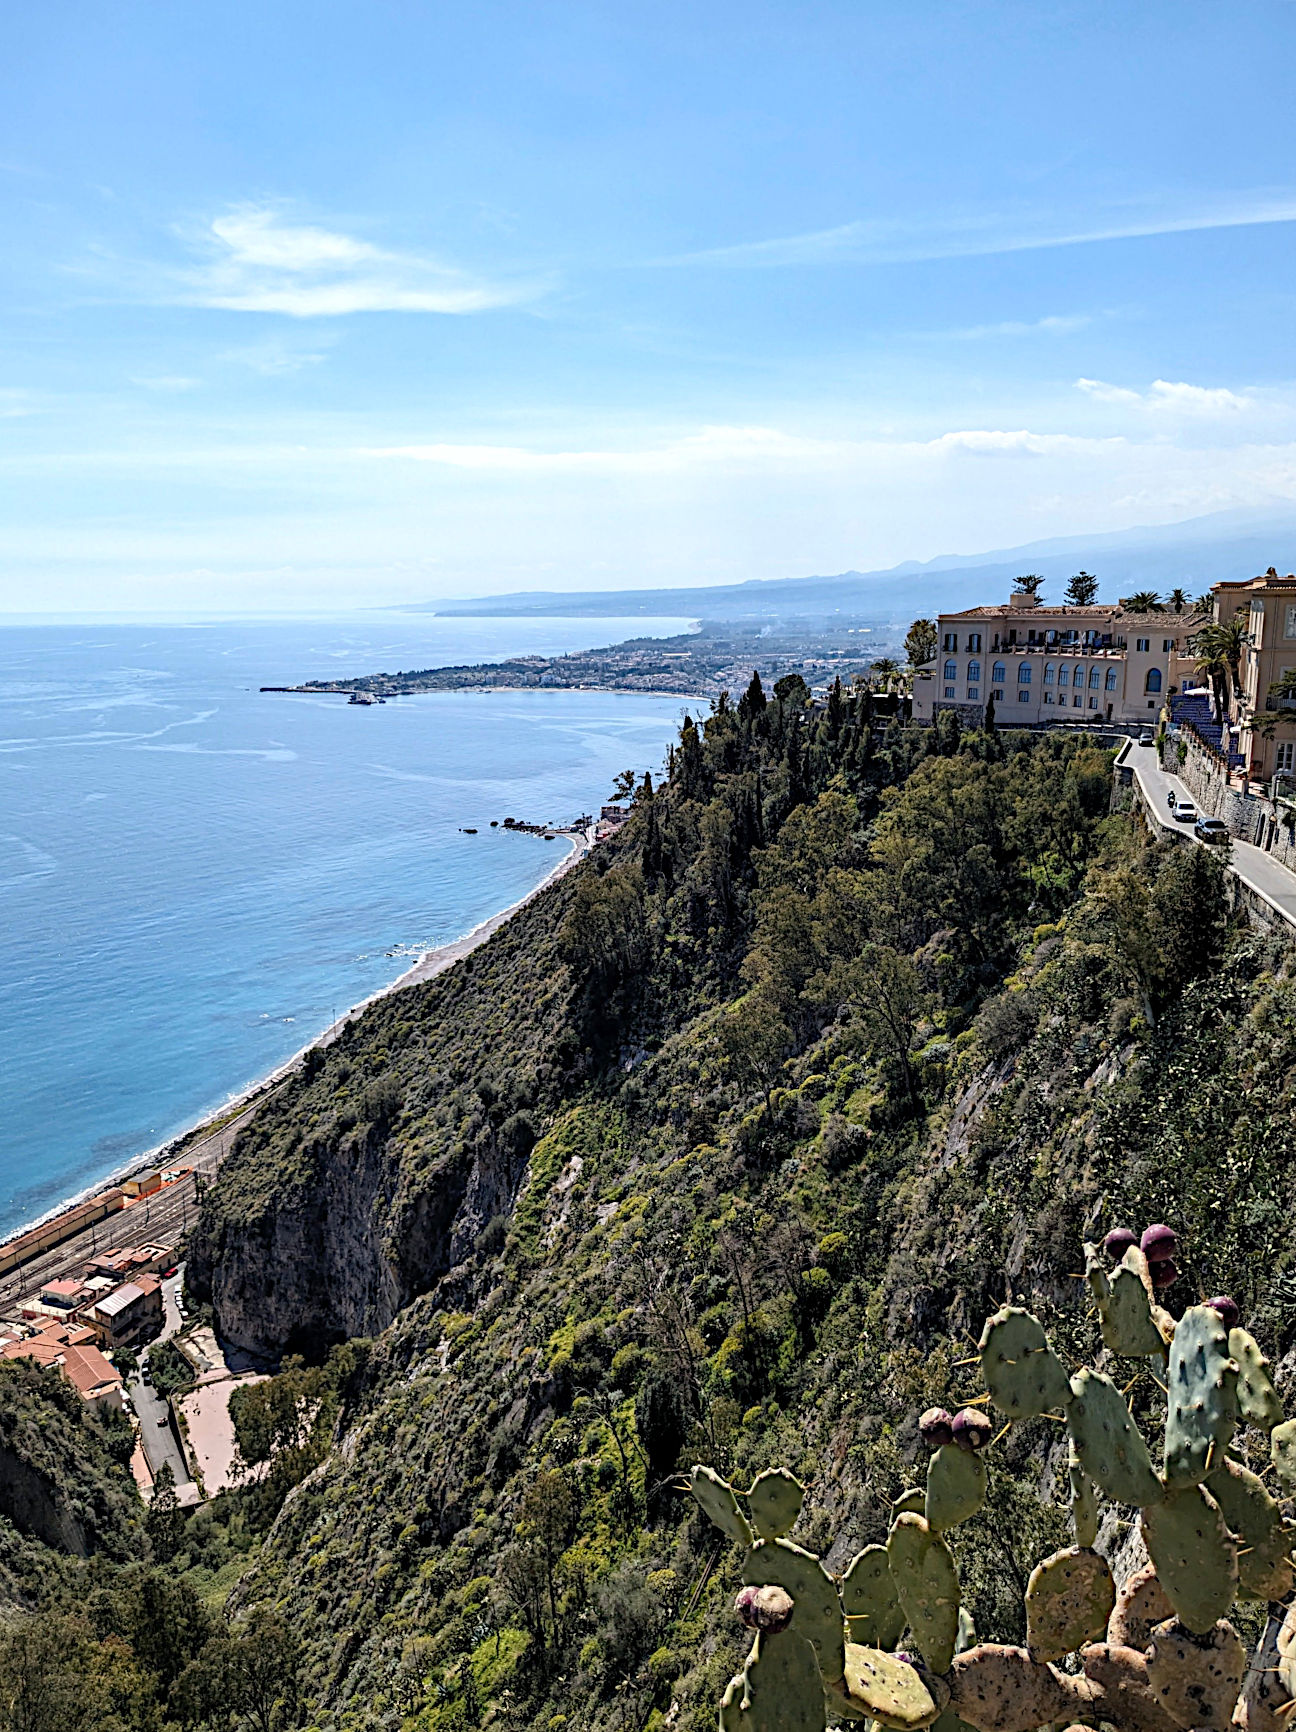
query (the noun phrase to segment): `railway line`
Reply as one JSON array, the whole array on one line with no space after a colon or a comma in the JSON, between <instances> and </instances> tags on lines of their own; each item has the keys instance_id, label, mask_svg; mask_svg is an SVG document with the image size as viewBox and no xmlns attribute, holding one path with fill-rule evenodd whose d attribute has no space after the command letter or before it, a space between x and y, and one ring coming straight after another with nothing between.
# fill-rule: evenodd
<instances>
[{"instance_id":1,"label":"railway line","mask_svg":"<svg viewBox=\"0 0 1296 1732\"><path fill-rule=\"evenodd\" d=\"M167 1160L192 1167L194 1171L150 1196L131 1202L0 1277L0 1310L6 1309L52 1280L81 1273L86 1262L108 1246L153 1241L176 1243L197 1217L198 1180L214 1173L228 1154L237 1135L265 1099L263 1094L226 1122L179 1148L168 1152Z\"/></svg>"}]
</instances>

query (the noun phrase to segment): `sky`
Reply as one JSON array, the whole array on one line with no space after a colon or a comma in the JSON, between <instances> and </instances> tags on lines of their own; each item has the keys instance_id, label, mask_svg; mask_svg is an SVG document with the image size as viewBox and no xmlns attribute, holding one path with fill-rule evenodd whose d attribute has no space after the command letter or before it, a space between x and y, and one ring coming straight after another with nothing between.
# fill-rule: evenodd
<instances>
[{"instance_id":1,"label":"sky","mask_svg":"<svg viewBox=\"0 0 1296 1732\"><path fill-rule=\"evenodd\" d=\"M1296 157L1289 106L1296 14L1292 0L1110 4L641 0L438 3L434 0L65 0L6 8L0 74L0 611L295 611L539 589L696 585L873 567L1296 500Z\"/></svg>"}]
</instances>

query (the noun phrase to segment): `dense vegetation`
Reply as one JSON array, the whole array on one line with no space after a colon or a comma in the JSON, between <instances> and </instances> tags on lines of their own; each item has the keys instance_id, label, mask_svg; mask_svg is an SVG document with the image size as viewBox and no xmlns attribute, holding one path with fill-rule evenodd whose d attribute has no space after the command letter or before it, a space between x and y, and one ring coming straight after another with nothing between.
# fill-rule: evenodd
<instances>
[{"instance_id":1,"label":"dense vegetation","mask_svg":"<svg viewBox=\"0 0 1296 1732\"><path fill-rule=\"evenodd\" d=\"M266 1352L300 1352L236 1411L248 1488L152 1534L152 1565L101 1566L128 1596L139 1572L210 1610L225 1598L235 1638L207 1633L131 1726L259 1724L241 1699L198 1690L209 1642L253 1639L269 1617L294 1634L266 1723L327 1729L707 1726L743 1643L726 1607L737 1563L674 1483L680 1464L708 1460L737 1481L784 1461L811 1487L799 1532L835 1566L885 1530L888 1502L912 1479L917 1411L975 1395L967 1338L1008 1294L1028 1299L1059 1343L1086 1334L1076 1248L1085 1221L1171 1220L1184 1240L1182 1295L1232 1290L1276 1363L1296 1344L1296 1252L1286 1228L1296 1154L1291 1099L1296 1013L1290 949L1233 921L1220 862L1206 850L1153 845L1131 817L1110 813L1109 758L1081 740L904 728L841 694L809 721L799 680L685 723L661 786L643 781L627 828L448 975L376 1005L257 1116L209 1199L190 1266L223 1325ZM963 1585L984 1636L1015 1637L1025 1569L1063 1536L1056 1429L1041 1419L1013 1428ZM85 1636L142 1652L126 1616L103 1616Z\"/></svg>"}]
</instances>

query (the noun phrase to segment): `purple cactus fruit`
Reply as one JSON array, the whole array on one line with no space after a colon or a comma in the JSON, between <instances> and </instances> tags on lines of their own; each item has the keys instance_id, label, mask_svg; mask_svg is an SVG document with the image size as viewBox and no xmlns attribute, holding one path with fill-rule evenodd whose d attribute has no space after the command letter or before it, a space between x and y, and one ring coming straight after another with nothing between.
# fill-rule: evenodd
<instances>
[{"instance_id":1,"label":"purple cactus fruit","mask_svg":"<svg viewBox=\"0 0 1296 1732\"><path fill-rule=\"evenodd\" d=\"M740 1589L735 1601L735 1610L746 1627L769 1633L776 1633L786 1629L791 1619L794 1607L793 1599L781 1586L771 1584L759 1587L751 1586Z\"/></svg>"},{"instance_id":2,"label":"purple cactus fruit","mask_svg":"<svg viewBox=\"0 0 1296 1732\"><path fill-rule=\"evenodd\" d=\"M952 1420L953 1441L960 1447L969 1451L977 1451L988 1443L992 1435L992 1427L987 1415L975 1408L964 1408Z\"/></svg>"},{"instance_id":3,"label":"purple cactus fruit","mask_svg":"<svg viewBox=\"0 0 1296 1732\"><path fill-rule=\"evenodd\" d=\"M1128 1227L1118 1227L1109 1232L1103 1240L1103 1247L1107 1255L1115 1262L1119 1262L1129 1248L1139 1244L1138 1236Z\"/></svg>"},{"instance_id":4,"label":"purple cactus fruit","mask_svg":"<svg viewBox=\"0 0 1296 1732\"><path fill-rule=\"evenodd\" d=\"M1177 1236L1173 1229L1164 1224L1154 1224L1146 1229L1142 1235L1140 1246L1149 1263L1153 1264L1172 1259L1177 1249Z\"/></svg>"},{"instance_id":5,"label":"purple cactus fruit","mask_svg":"<svg viewBox=\"0 0 1296 1732\"><path fill-rule=\"evenodd\" d=\"M1220 1316L1226 1329L1231 1330L1237 1326L1240 1320L1240 1310L1237 1304L1231 1297L1222 1295L1211 1298L1205 1302L1208 1307L1216 1310Z\"/></svg>"},{"instance_id":6,"label":"purple cactus fruit","mask_svg":"<svg viewBox=\"0 0 1296 1732\"><path fill-rule=\"evenodd\" d=\"M921 1416L918 1423L920 1434L927 1447L933 1451L952 1442L954 1437L952 1416L945 1408L933 1407L925 1411Z\"/></svg>"},{"instance_id":7,"label":"purple cactus fruit","mask_svg":"<svg viewBox=\"0 0 1296 1732\"><path fill-rule=\"evenodd\" d=\"M1150 1265L1150 1273L1154 1287L1158 1289L1166 1288L1173 1284L1177 1278L1179 1272L1177 1266L1171 1258L1164 1258Z\"/></svg>"},{"instance_id":8,"label":"purple cactus fruit","mask_svg":"<svg viewBox=\"0 0 1296 1732\"><path fill-rule=\"evenodd\" d=\"M896 1650L893 1656L896 1660L911 1666L916 1666L918 1663L914 1655L904 1650Z\"/></svg>"}]
</instances>

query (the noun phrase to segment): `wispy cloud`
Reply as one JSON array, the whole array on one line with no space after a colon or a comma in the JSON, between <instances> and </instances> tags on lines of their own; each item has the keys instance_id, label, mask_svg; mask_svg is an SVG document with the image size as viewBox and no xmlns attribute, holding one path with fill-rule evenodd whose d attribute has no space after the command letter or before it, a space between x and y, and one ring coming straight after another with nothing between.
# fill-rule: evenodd
<instances>
[{"instance_id":1,"label":"wispy cloud","mask_svg":"<svg viewBox=\"0 0 1296 1732\"><path fill-rule=\"evenodd\" d=\"M159 392L184 392L197 388L202 382L197 378L181 375L161 375L159 376L138 376L132 378L132 383L149 390Z\"/></svg>"},{"instance_id":2,"label":"wispy cloud","mask_svg":"<svg viewBox=\"0 0 1296 1732\"><path fill-rule=\"evenodd\" d=\"M1029 321L1011 320L927 333L930 337L954 340L976 340L990 338L1041 335L1067 335L1090 327L1094 322L1094 314L1076 314L1072 315L1050 315Z\"/></svg>"},{"instance_id":3,"label":"wispy cloud","mask_svg":"<svg viewBox=\"0 0 1296 1732\"><path fill-rule=\"evenodd\" d=\"M1020 208L1012 211L968 212L918 219L863 219L812 231L700 250L654 261L663 266L696 265L750 269L847 263L889 264L992 255L1118 240L1296 221L1296 193L1286 190L1225 195L1214 200L1177 208L1172 202L1145 200L1107 207L1086 220L1065 222L1053 208Z\"/></svg>"},{"instance_id":4,"label":"wispy cloud","mask_svg":"<svg viewBox=\"0 0 1296 1732\"><path fill-rule=\"evenodd\" d=\"M1153 411L1163 411L1197 417L1231 416L1254 409L1258 401L1248 393L1237 393L1225 388L1196 386L1185 382L1172 382L1158 379L1144 392L1081 376L1076 382L1077 388L1098 402Z\"/></svg>"},{"instance_id":5,"label":"wispy cloud","mask_svg":"<svg viewBox=\"0 0 1296 1732\"><path fill-rule=\"evenodd\" d=\"M365 312L415 312L460 316L532 300L541 290L537 283L487 281L422 254L390 250L325 227L286 221L281 211L269 205L243 205L226 212L187 237L203 262L174 275L169 300L232 311L276 313L299 319L341 316Z\"/></svg>"},{"instance_id":6,"label":"wispy cloud","mask_svg":"<svg viewBox=\"0 0 1296 1732\"><path fill-rule=\"evenodd\" d=\"M405 460L479 472L536 473L658 473L706 467L794 466L807 464L821 467L862 462L880 454L904 451L942 456L1032 458L1085 448L1108 447L1124 441L1015 430L974 429L951 431L929 440L819 440L757 426L712 426L672 441L637 449L574 450L547 452L512 446L445 443L368 448L360 454L372 458Z\"/></svg>"}]
</instances>

